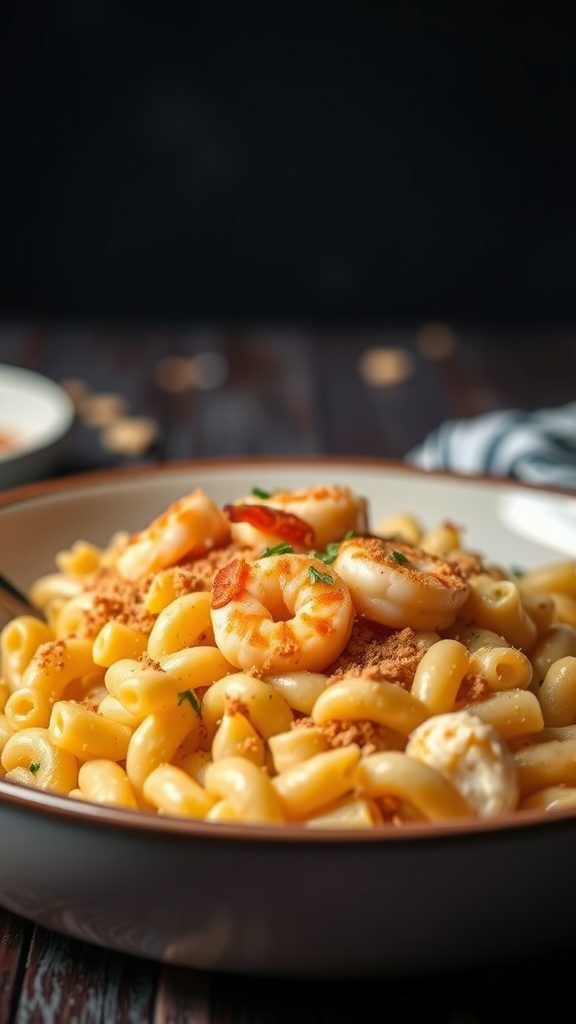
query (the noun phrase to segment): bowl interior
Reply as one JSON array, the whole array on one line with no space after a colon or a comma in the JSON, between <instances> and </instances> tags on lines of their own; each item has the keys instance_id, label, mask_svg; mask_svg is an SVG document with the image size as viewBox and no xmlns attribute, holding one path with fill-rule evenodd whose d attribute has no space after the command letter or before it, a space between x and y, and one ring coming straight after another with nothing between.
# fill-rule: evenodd
<instances>
[{"instance_id":1,"label":"bowl interior","mask_svg":"<svg viewBox=\"0 0 576 1024\"><path fill-rule=\"evenodd\" d=\"M37 576L54 568L54 553L80 539L104 545L117 530L138 531L170 504L196 487L202 487L218 505L250 493L251 488L294 488L321 483L345 483L368 498L371 523L398 511L415 513L428 528L448 519L464 528L464 544L470 549L482 551L493 561L526 568L567 555L576 556L576 499L570 496L494 480L480 480L428 473L385 461L349 459L259 459L187 463L161 468L93 473L43 482L25 490L15 489L0 495L0 570L24 588Z\"/></svg>"}]
</instances>

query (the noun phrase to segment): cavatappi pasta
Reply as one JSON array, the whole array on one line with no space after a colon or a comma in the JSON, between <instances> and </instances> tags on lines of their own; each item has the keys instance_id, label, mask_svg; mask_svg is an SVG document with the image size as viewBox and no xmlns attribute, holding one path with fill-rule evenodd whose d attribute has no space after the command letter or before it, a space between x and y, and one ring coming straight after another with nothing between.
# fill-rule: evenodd
<instances>
[{"instance_id":1,"label":"cavatappi pasta","mask_svg":"<svg viewBox=\"0 0 576 1024\"><path fill-rule=\"evenodd\" d=\"M464 547L462 529L447 521L425 528L416 515L401 513L372 524L367 502L346 485L267 493L258 489L220 508L201 488L191 491L134 536L118 531L103 549L81 538L55 555L55 571L34 581L30 597L45 612L45 622L24 615L10 621L0 633L0 775L8 780L93 802L211 822L290 824L307 828L401 828L405 823L491 817L532 808L547 809L576 805L576 563L568 559L517 574Z\"/></svg>"}]
</instances>

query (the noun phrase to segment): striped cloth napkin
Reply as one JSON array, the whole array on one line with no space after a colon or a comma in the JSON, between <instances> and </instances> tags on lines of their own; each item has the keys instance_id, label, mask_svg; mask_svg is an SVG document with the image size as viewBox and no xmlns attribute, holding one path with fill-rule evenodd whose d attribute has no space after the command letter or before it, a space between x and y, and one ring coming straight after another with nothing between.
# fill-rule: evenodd
<instances>
[{"instance_id":1,"label":"striped cloth napkin","mask_svg":"<svg viewBox=\"0 0 576 1024\"><path fill-rule=\"evenodd\" d=\"M426 469L445 469L471 475L478 474L514 478L528 483L576 490L576 402L557 408L547 408L532 412L513 409L490 412L468 419L446 421L404 457L407 462Z\"/></svg>"}]
</instances>

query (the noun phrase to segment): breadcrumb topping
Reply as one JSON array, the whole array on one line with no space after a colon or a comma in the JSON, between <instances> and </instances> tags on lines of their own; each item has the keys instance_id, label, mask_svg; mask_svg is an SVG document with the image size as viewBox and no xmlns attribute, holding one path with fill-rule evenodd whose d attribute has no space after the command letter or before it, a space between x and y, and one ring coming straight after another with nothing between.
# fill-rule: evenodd
<instances>
[{"instance_id":1,"label":"breadcrumb topping","mask_svg":"<svg viewBox=\"0 0 576 1024\"><path fill-rule=\"evenodd\" d=\"M415 631L410 626L400 630L388 629L365 621L359 620L354 624L351 637L343 652L328 670L329 675L328 684L335 683L346 677L354 676L371 680L387 680L397 683L406 689L410 689L418 663L421 659L425 649L422 641L418 641Z\"/></svg>"},{"instance_id":2,"label":"breadcrumb topping","mask_svg":"<svg viewBox=\"0 0 576 1024\"><path fill-rule=\"evenodd\" d=\"M86 584L84 591L90 602L89 606L80 611L80 622L76 630L78 636L93 639L108 621L113 620L148 635L158 614L148 610L143 602L155 577L155 573L145 573L134 580L128 579L118 573L112 565L103 565ZM230 544L221 548L211 550L201 557L182 561L170 569L175 596L180 597L190 593L210 590L215 574L234 558L241 557L249 558L252 553L251 549L239 549L237 545Z\"/></svg>"},{"instance_id":3,"label":"breadcrumb topping","mask_svg":"<svg viewBox=\"0 0 576 1024\"><path fill-rule=\"evenodd\" d=\"M91 599L90 606L82 610L80 623L76 632L79 637L94 638L108 621L113 620L146 634L150 633L156 617L144 607L143 601L151 581L152 575L145 575L134 581L120 577L111 567L104 567L99 570L85 588L85 592Z\"/></svg>"}]
</instances>

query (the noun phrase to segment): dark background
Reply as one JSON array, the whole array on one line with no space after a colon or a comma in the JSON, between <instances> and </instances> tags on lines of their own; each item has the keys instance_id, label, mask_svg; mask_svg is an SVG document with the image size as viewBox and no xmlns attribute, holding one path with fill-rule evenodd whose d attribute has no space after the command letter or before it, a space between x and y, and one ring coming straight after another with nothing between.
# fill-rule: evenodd
<instances>
[{"instance_id":1,"label":"dark background","mask_svg":"<svg viewBox=\"0 0 576 1024\"><path fill-rule=\"evenodd\" d=\"M281 320L457 318L477 322L572 321L576 315L575 2L569 0L393 0L319 3L277 2L131 3L126 0L5 0L1 3L0 158L0 315L126 321Z\"/></svg>"}]
</instances>

